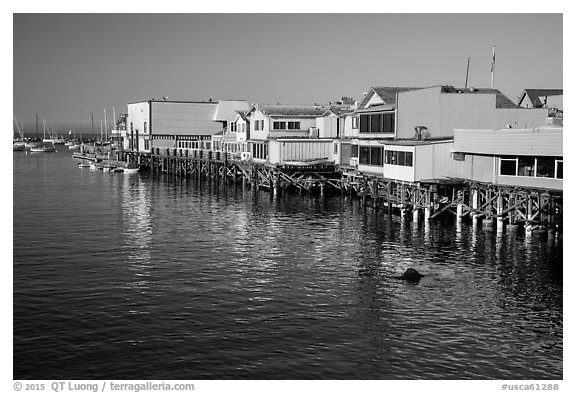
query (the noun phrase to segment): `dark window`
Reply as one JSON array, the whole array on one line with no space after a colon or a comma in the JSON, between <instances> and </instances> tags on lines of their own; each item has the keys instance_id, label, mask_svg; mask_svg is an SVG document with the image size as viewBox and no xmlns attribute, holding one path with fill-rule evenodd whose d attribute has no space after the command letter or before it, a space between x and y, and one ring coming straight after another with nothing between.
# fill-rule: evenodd
<instances>
[{"instance_id":1,"label":"dark window","mask_svg":"<svg viewBox=\"0 0 576 393\"><path fill-rule=\"evenodd\" d=\"M355 158L358 157L358 145L351 145L351 157Z\"/></svg>"},{"instance_id":2,"label":"dark window","mask_svg":"<svg viewBox=\"0 0 576 393\"><path fill-rule=\"evenodd\" d=\"M536 177L545 177L554 178L555 165L556 161L553 157L537 157L537 166Z\"/></svg>"},{"instance_id":3,"label":"dark window","mask_svg":"<svg viewBox=\"0 0 576 393\"><path fill-rule=\"evenodd\" d=\"M406 152L402 151L399 151L397 157L397 165L404 166L406 165Z\"/></svg>"},{"instance_id":4,"label":"dark window","mask_svg":"<svg viewBox=\"0 0 576 393\"><path fill-rule=\"evenodd\" d=\"M370 165L382 165L382 156L383 148L379 147L371 147L370 150L371 150L371 154Z\"/></svg>"},{"instance_id":5,"label":"dark window","mask_svg":"<svg viewBox=\"0 0 576 393\"><path fill-rule=\"evenodd\" d=\"M273 129L276 130L285 130L286 128L286 122L279 122L275 121L274 123L273 121Z\"/></svg>"},{"instance_id":6,"label":"dark window","mask_svg":"<svg viewBox=\"0 0 576 393\"><path fill-rule=\"evenodd\" d=\"M413 152L398 151L386 150L385 155L385 163L389 165L393 165L406 166L413 167Z\"/></svg>"},{"instance_id":7,"label":"dark window","mask_svg":"<svg viewBox=\"0 0 576 393\"><path fill-rule=\"evenodd\" d=\"M379 114L360 115L360 133L387 133L394 132L394 123L395 113L377 113Z\"/></svg>"},{"instance_id":8,"label":"dark window","mask_svg":"<svg viewBox=\"0 0 576 393\"><path fill-rule=\"evenodd\" d=\"M360 147L359 150L359 163L362 164L369 164L370 153L368 147Z\"/></svg>"},{"instance_id":9,"label":"dark window","mask_svg":"<svg viewBox=\"0 0 576 393\"><path fill-rule=\"evenodd\" d=\"M359 160L360 164L376 166L381 166L383 161L383 147L360 147L360 155Z\"/></svg>"},{"instance_id":10,"label":"dark window","mask_svg":"<svg viewBox=\"0 0 576 393\"><path fill-rule=\"evenodd\" d=\"M516 176L516 159L501 159L500 162L500 175L503 175Z\"/></svg>"},{"instance_id":11,"label":"dark window","mask_svg":"<svg viewBox=\"0 0 576 393\"><path fill-rule=\"evenodd\" d=\"M406 152L406 166L412 167L413 165L413 152Z\"/></svg>"},{"instance_id":12,"label":"dark window","mask_svg":"<svg viewBox=\"0 0 576 393\"><path fill-rule=\"evenodd\" d=\"M518 157L518 176L520 176L533 177L535 173L534 168L535 170L535 159L532 157Z\"/></svg>"},{"instance_id":13,"label":"dark window","mask_svg":"<svg viewBox=\"0 0 576 393\"><path fill-rule=\"evenodd\" d=\"M386 114L384 115L384 119L383 132L394 132L394 120L395 114L393 113L389 113L391 114Z\"/></svg>"},{"instance_id":14,"label":"dark window","mask_svg":"<svg viewBox=\"0 0 576 393\"><path fill-rule=\"evenodd\" d=\"M370 115L360 115L360 133L365 133L369 132L369 127Z\"/></svg>"},{"instance_id":15,"label":"dark window","mask_svg":"<svg viewBox=\"0 0 576 393\"><path fill-rule=\"evenodd\" d=\"M382 114L375 114L370 116L370 132L375 133L382 132L383 127L382 126L382 121L383 117Z\"/></svg>"},{"instance_id":16,"label":"dark window","mask_svg":"<svg viewBox=\"0 0 576 393\"><path fill-rule=\"evenodd\" d=\"M558 160L557 163L556 178L561 179L563 179L563 161Z\"/></svg>"},{"instance_id":17,"label":"dark window","mask_svg":"<svg viewBox=\"0 0 576 393\"><path fill-rule=\"evenodd\" d=\"M300 130L300 122L293 121L289 121L288 124L288 129Z\"/></svg>"}]
</instances>

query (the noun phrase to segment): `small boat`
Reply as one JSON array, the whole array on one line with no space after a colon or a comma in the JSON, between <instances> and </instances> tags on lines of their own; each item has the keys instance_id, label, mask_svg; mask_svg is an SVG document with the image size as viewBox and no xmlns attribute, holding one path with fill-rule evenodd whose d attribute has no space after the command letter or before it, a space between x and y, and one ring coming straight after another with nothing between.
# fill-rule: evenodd
<instances>
[{"instance_id":1,"label":"small boat","mask_svg":"<svg viewBox=\"0 0 576 393\"><path fill-rule=\"evenodd\" d=\"M24 151L25 147L25 144L22 142L16 142L14 143L13 144L13 151Z\"/></svg>"},{"instance_id":2,"label":"small boat","mask_svg":"<svg viewBox=\"0 0 576 393\"><path fill-rule=\"evenodd\" d=\"M78 162L78 167L82 168L85 167L89 167L92 165L89 162L83 161L79 163Z\"/></svg>"},{"instance_id":3,"label":"small boat","mask_svg":"<svg viewBox=\"0 0 576 393\"><path fill-rule=\"evenodd\" d=\"M55 152L56 150L54 144L42 144L30 148L30 151L33 152Z\"/></svg>"},{"instance_id":4,"label":"small boat","mask_svg":"<svg viewBox=\"0 0 576 393\"><path fill-rule=\"evenodd\" d=\"M140 167L138 164L132 163L128 163L123 169L124 173L135 173L139 171Z\"/></svg>"},{"instance_id":5,"label":"small boat","mask_svg":"<svg viewBox=\"0 0 576 393\"><path fill-rule=\"evenodd\" d=\"M71 150L75 150L80 149L80 145L72 144L74 145L68 145L68 148Z\"/></svg>"},{"instance_id":6,"label":"small boat","mask_svg":"<svg viewBox=\"0 0 576 393\"><path fill-rule=\"evenodd\" d=\"M111 171L114 172L124 172L124 168L122 167L116 167Z\"/></svg>"}]
</instances>

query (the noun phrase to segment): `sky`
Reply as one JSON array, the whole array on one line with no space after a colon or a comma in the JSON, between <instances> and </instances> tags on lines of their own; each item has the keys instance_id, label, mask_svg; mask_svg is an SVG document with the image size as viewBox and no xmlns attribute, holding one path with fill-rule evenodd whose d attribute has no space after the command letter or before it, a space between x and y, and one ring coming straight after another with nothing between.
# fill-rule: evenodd
<instances>
[{"instance_id":1,"label":"sky","mask_svg":"<svg viewBox=\"0 0 576 393\"><path fill-rule=\"evenodd\" d=\"M496 49L494 86L514 100L527 88L563 88L563 18L561 14L304 14L23 14L14 13L13 18L13 116L24 121L24 132L35 130L35 114L63 133L90 129L90 118L93 113L97 134L105 109L110 123L113 109L117 115L126 111L127 103L167 96L171 100L244 99L250 103L323 104L348 96L359 100L372 86L429 86L448 84L460 87L465 83L467 59L470 55L469 86L490 87L493 45Z\"/></svg>"}]
</instances>

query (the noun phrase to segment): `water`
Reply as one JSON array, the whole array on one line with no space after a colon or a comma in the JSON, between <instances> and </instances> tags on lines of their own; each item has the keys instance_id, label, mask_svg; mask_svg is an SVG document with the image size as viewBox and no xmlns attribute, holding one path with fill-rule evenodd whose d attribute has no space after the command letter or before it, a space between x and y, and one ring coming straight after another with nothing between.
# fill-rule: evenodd
<instances>
[{"instance_id":1,"label":"water","mask_svg":"<svg viewBox=\"0 0 576 393\"><path fill-rule=\"evenodd\" d=\"M14 151L14 261L14 379L562 379L563 371L562 248L558 242L478 230L465 223L458 225L451 221L417 226L380 213L363 212L355 201L338 197L324 199L293 195L271 200L268 194L172 180L147 174L121 174L79 169L64 146L58 153L29 154ZM417 285L392 278L412 266L426 275Z\"/></svg>"}]
</instances>

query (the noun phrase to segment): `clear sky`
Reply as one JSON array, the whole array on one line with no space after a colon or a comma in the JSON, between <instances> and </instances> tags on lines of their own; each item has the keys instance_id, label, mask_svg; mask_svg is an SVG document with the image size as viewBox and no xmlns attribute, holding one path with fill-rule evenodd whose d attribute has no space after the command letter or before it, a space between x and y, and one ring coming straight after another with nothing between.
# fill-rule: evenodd
<instances>
[{"instance_id":1,"label":"clear sky","mask_svg":"<svg viewBox=\"0 0 576 393\"><path fill-rule=\"evenodd\" d=\"M25 131L35 129L35 113L58 128L88 126L93 112L97 130L105 107L110 121L113 106L117 114L124 111L127 103L164 96L179 100L245 99L249 102L299 104L327 103L348 95L358 100L371 86L430 86L442 84L464 86L467 60L471 55L469 86L489 87L493 45L496 45L495 86L514 100L526 88L563 88L563 19L562 14L249 14L13 14L13 110L16 118L25 120Z\"/></svg>"}]
</instances>

